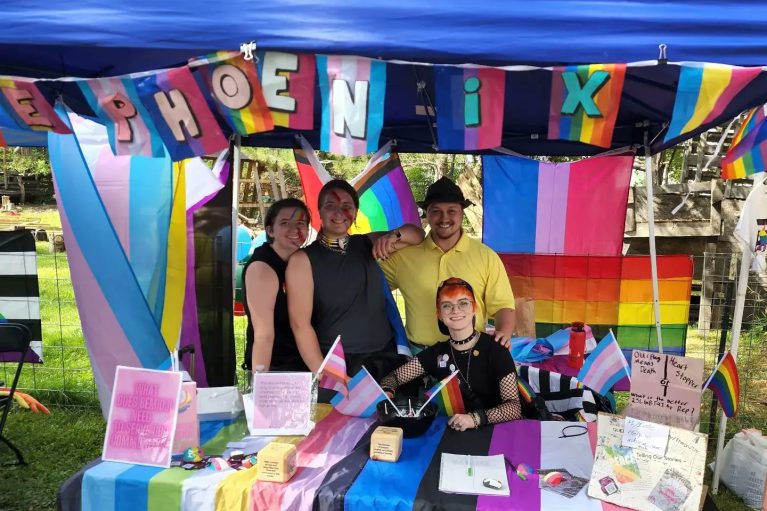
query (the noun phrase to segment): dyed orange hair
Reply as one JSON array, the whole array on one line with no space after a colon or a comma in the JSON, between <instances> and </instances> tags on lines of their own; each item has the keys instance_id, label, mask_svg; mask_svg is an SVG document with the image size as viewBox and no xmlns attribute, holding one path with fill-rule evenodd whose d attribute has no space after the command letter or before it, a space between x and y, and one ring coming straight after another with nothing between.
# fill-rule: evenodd
<instances>
[{"instance_id":1,"label":"dyed orange hair","mask_svg":"<svg viewBox=\"0 0 767 511\"><path fill-rule=\"evenodd\" d=\"M436 303L438 310L440 301L444 299L456 299L463 296L470 298L473 303L476 303L473 289L469 283L457 277L451 277L442 282L438 288L436 296Z\"/></svg>"}]
</instances>

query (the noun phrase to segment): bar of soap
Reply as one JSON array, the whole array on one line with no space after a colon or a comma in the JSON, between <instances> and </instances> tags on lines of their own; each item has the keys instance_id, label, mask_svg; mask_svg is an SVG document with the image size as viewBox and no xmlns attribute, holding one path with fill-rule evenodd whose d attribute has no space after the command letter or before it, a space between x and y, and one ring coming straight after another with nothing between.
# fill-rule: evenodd
<instances>
[{"instance_id":1,"label":"bar of soap","mask_svg":"<svg viewBox=\"0 0 767 511\"><path fill-rule=\"evenodd\" d=\"M284 483L291 479L296 472L297 464L297 452L295 446L290 444L275 442L271 442L259 451L257 457L257 480Z\"/></svg>"},{"instance_id":2,"label":"bar of soap","mask_svg":"<svg viewBox=\"0 0 767 511\"><path fill-rule=\"evenodd\" d=\"M403 438L403 431L401 428L378 426L371 435L370 454L370 458L373 460L395 462L398 460L401 454Z\"/></svg>"}]
</instances>

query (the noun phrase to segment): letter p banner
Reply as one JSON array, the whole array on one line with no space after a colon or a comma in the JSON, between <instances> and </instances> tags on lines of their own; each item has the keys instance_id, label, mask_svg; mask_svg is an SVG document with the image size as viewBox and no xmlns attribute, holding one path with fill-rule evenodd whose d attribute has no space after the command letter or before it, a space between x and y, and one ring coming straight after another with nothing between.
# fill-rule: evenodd
<instances>
[{"instance_id":1,"label":"letter p banner","mask_svg":"<svg viewBox=\"0 0 767 511\"><path fill-rule=\"evenodd\" d=\"M561 76L568 94L561 108L561 114L568 115L574 115L579 107L582 108L587 116L593 118L603 116L596 104L594 100L595 96L607 82L610 78L610 72L602 70L596 70L587 79L585 84L581 84L578 74L574 71L564 71Z\"/></svg>"}]
</instances>

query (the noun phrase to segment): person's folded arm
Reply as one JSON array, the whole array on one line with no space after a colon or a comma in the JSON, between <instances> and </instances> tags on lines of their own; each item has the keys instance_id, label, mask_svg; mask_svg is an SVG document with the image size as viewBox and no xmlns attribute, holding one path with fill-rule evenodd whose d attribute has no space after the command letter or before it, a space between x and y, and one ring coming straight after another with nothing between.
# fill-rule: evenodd
<instances>
[{"instance_id":1,"label":"person's folded arm","mask_svg":"<svg viewBox=\"0 0 767 511\"><path fill-rule=\"evenodd\" d=\"M316 332L311 323L313 308L314 284L310 261L305 253L299 250L290 257L286 272L286 292L288 300L288 310L290 323L300 355L310 371L317 372L321 365L324 358L322 354Z\"/></svg>"},{"instance_id":2,"label":"person's folded arm","mask_svg":"<svg viewBox=\"0 0 767 511\"><path fill-rule=\"evenodd\" d=\"M423 376L427 373L419 361L418 357L412 357L409 361L382 378L381 383L382 389L392 397L396 390L401 386L414 380L419 377Z\"/></svg>"},{"instance_id":3,"label":"person's folded arm","mask_svg":"<svg viewBox=\"0 0 767 511\"><path fill-rule=\"evenodd\" d=\"M388 231L379 231L371 233L367 235L373 244L373 256L377 259L385 259L398 250L405 247L418 244L422 242L425 236L425 232L421 227L411 224L404 224L398 228Z\"/></svg>"},{"instance_id":4,"label":"person's folded arm","mask_svg":"<svg viewBox=\"0 0 767 511\"><path fill-rule=\"evenodd\" d=\"M478 411L480 425L491 424L496 424L514 420L518 420L522 418L521 407L518 390L516 373L512 372L505 376L499 383L502 402L497 406L487 409Z\"/></svg>"}]
</instances>

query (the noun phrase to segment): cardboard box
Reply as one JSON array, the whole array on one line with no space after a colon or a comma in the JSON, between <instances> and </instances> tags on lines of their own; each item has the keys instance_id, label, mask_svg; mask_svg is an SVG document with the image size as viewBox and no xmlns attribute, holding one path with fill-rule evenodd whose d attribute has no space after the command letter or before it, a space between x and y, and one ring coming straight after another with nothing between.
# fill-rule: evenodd
<instances>
[{"instance_id":1,"label":"cardboard box","mask_svg":"<svg viewBox=\"0 0 767 511\"><path fill-rule=\"evenodd\" d=\"M370 454L370 458L374 460L396 462L399 458L401 454L403 438L403 431L401 428L378 426L371 435Z\"/></svg>"},{"instance_id":2,"label":"cardboard box","mask_svg":"<svg viewBox=\"0 0 767 511\"><path fill-rule=\"evenodd\" d=\"M259 451L257 455L257 480L284 483L291 479L295 473L297 468L297 452L295 446L290 444L275 442L271 442Z\"/></svg>"}]
</instances>

